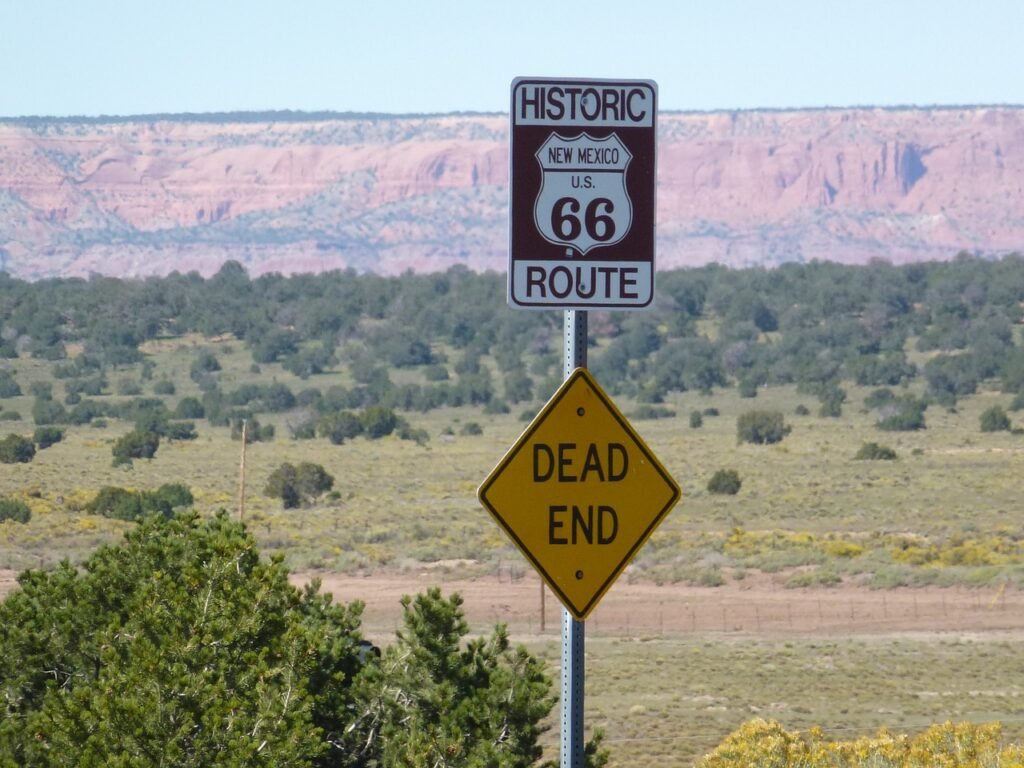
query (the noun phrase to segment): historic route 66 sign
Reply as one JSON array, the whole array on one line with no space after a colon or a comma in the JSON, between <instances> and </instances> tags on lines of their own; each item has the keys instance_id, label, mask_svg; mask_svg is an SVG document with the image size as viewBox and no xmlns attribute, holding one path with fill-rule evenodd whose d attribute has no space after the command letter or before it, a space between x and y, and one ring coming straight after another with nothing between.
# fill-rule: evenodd
<instances>
[{"instance_id":1,"label":"historic route 66 sign","mask_svg":"<svg viewBox=\"0 0 1024 768\"><path fill-rule=\"evenodd\" d=\"M542 171L541 188L534 208L534 221L541 235L549 242L567 247L567 256L572 256L573 249L585 256L592 248L617 244L627 235L632 222L632 208L625 182L625 172L633 156L615 133L597 140L586 133L566 138L557 133L550 135L535 154Z\"/></svg>"},{"instance_id":2,"label":"historic route 66 sign","mask_svg":"<svg viewBox=\"0 0 1024 768\"><path fill-rule=\"evenodd\" d=\"M509 304L523 308L602 308L635 309L650 307L654 292L656 109L657 86L651 81L517 79L512 83L511 139Z\"/></svg>"}]
</instances>

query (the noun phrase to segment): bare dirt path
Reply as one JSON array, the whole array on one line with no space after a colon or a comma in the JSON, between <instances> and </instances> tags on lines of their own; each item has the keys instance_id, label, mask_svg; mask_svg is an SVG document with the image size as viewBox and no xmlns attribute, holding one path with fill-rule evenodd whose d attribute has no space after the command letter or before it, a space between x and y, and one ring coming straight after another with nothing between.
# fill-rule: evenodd
<instances>
[{"instance_id":1,"label":"bare dirt path","mask_svg":"<svg viewBox=\"0 0 1024 768\"><path fill-rule=\"evenodd\" d=\"M1024 593L1010 589L927 588L876 590L847 585L829 589L800 590L784 589L767 576L752 575L741 581L714 588L632 582L625 578L616 583L588 619L587 634L615 637L633 637L703 633L736 633L755 636L875 634L918 632L1024 630ZM497 622L505 623L514 635L522 638L560 634L560 603L547 591L542 625L540 581L531 573L512 578L505 574L471 579L448 579L438 573L381 573L358 576L329 572L300 572L292 575L293 584L303 584L316 577L338 602L364 601L364 632L385 641L401 623L401 598L438 585L445 594L457 592L462 596L467 617L475 631L486 631ZM16 571L0 570L0 598L16 587Z\"/></svg>"},{"instance_id":2,"label":"bare dirt path","mask_svg":"<svg viewBox=\"0 0 1024 768\"><path fill-rule=\"evenodd\" d=\"M915 632L1024 630L1024 593L1011 590L973 590L957 588L931 588L876 590L846 585L830 589L803 590L783 589L765 576L749 576L744 581L714 588L618 581L587 620L587 634L626 637L705 633L736 633L771 636L797 635L884 634ZM531 573L516 579L490 577L474 579L443 580L436 574L377 574L364 577L330 573L296 573L292 581L302 584L315 576L323 581L323 589L340 601L362 600L365 604L364 627L368 634L390 634L401 622L400 598L436 584L446 593L457 592L463 597L467 617L475 630L483 631L496 622L506 623L515 636L541 635L540 581ZM543 633L555 636L560 632L560 605L550 592L546 594Z\"/></svg>"}]
</instances>

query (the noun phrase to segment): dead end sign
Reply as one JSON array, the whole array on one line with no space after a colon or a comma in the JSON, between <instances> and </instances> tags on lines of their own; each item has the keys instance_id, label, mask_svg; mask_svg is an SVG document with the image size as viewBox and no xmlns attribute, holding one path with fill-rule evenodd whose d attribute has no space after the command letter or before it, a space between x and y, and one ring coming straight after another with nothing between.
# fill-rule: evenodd
<instances>
[{"instance_id":1,"label":"dead end sign","mask_svg":"<svg viewBox=\"0 0 1024 768\"><path fill-rule=\"evenodd\" d=\"M657 85L651 80L595 80L518 78L512 83L508 301L513 308L610 309L640 309L652 306L654 282Z\"/></svg>"},{"instance_id":2,"label":"dead end sign","mask_svg":"<svg viewBox=\"0 0 1024 768\"><path fill-rule=\"evenodd\" d=\"M577 621L584 620L679 499L680 488L585 368L579 368L572 373L482 484L477 496Z\"/></svg>"}]
</instances>

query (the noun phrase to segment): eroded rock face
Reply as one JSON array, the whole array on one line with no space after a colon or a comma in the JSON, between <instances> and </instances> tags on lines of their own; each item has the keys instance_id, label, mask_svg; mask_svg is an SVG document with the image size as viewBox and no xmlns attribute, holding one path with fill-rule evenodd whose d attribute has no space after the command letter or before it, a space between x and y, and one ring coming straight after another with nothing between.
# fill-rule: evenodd
<instances>
[{"instance_id":1,"label":"eroded rock face","mask_svg":"<svg viewBox=\"0 0 1024 768\"><path fill-rule=\"evenodd\" d=\"M507 256L508 127L503 115L258 122L248 118L235 121L0 122L0 268L21 278L99 273L135 276L194 270L210 275L229 257L246 265L251 274L353 268L390 274L443 269L459 263L479 270L504 270ZM862 262L876 257L896 261L953 257L959 250L996 254L1024 248L1024 110L1012 108L961 108L922 110L832 110L661 115L659 119L658 260L665 267L716 262L739 266L816 259Z\"/></svg>"}]
</instances>

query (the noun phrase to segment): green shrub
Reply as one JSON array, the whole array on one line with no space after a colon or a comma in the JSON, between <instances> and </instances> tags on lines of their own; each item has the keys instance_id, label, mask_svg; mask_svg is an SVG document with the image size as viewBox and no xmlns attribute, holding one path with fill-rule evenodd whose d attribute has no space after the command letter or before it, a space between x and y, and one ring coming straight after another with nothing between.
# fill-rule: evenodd
<instances>
[{"instance_id":1,"label":"green shrub","mask_svg":"<svg viewBox=\"0 0 1024 768\"><path fill-rule=\"evenodd\" d=\"M154 394L162 396L173 396L176 392L176 388L174 382L168 379L160 379L154 383L153 388Z\"/></svg>"},{"instance_id":2,"label":"green shrub","mask_svg":"<svg viewBox=\"0 0 1024 768\"><path fill-rule=\"evenodd\" d=\"M839 418L842 414L842 405L845 401L847 396L845 390L833 385L824 388L819 394L819 399L821 403L819 410L819 416L825 418Z\"/></svg>"},{"instance_id":3,"label":"green shrub","mask_svg":"<svg viewBox=\"0 0 1024 768\"><path fill-rule=\"evenodd\" d=\"M182 483L168 483L153 491L138 492L114 486L104 486L85 507L86 512L114 519L130 521L140 521L145 514L156 513L167 518L173 517L175 508L191 506L194 502L192 492Z\"/></svg>"},{"instance_id":4,"label":"green shrub","mask_svg":"<svg viewBox=\"0 0 1024 768\"><path fill-rule=\"evenodd\" d=\"M630 416L637 420L653 420L665 418L673 418L677 413L672 409L664 406L647 404L639 404Z\"/></svg>"},{"instance_id":5,"label":"green shrub","mask_svg":"<svg viewBox=\"0 0 1024 768\"><path fill-rule=\"evenodd\" d=\"M430 441L429 433L424 429L416 429L403 419L396 433L401 440L409 440L415 442L421 446L425 445Z\"/></svg>"},{"instance_id":6,"label":"green shrub","mask_svg":"<svg viewBox=\"0 0 1024 768\"><path fill-rule=\"evenodd\" d=\"M897 457L896 451L891 448L874 442L869 442L862 445L854 457L855 460L895 460Z\"/></svg>"},{"instance_id":7,"label":"green shrub","mask_svg":"<svg viewBox=\"0 0 1024 768\"><path fill-rule=\"evenodd\" d=\"M20 523L27 523L31 518L31 509L24 502L17 500L4 498L0 498L0 523L8 520Z\"/></svg>"},{"instance_id":8,"label":"green shrub","mask_svg":"<svg viewBox=\"0 0 1024 768\"><path fill-rule=\"evenodd\" d=\"M927 402L912 395L906 395L891 401L879 409L879 416L876 425L879 429L887 431L913 431L926 428L924 414L927 407Z\"/></svg>"},{"instance_id":9,"label":"green shrub","mask_svg":"<svg viewBox=\"0 0 1024 768\"><path fill-rule=\"evenodd\" d=\"M892 390L888 388L880 388L872 391L864 400L864 406L871 410L880 408L894 401L896 397Z\"/></svg>"},{"instance_id":10,"label":"green shrub","mask_svg":"<svg viewBox=\"0 0 1024 768\"><path fill-rule=\"evenodd\" d=\"M132 379L122 378L117 382L117 394L125 396L137 396L142 394L142 385Z\"/></svg>"},{"instance_id":11,"label":"green shrub","mask_svg":"<svg viewBox=\"0 0 1024 768\"><path fill-rule=\"evenodd\" d=\"M210 373L222 370L219 361L215 354L209 350L200 350L197 357L193 362L190 368L190 376L194 381L204 373Z\"/></svg>"},{"instance_id":12,"label":"green shrub","mask_svg":"<svg viewBox=\"0 0 1024 768\"><path fill-rule=\"evenodd\" d=\"M61 424L67 423L68 416L64 407L59 403L47 397L37 397L33 404L32 409L33 420L38 425Z\"/></svg>"},{"instance_id":13,"label":"green shrub","mask_svg":"<svg viewBox=\"0 0 1024 768\"><path fill-rule=\"evenodd\" d=\"M463 425L460 430L459 434L466 436L475 436L483 434L483 430L479 423L471 421Z\"/></svg>"},{"instance_id":14,"label":"green shrub","mask_svg":"<svg viewBox=\"0 0 1024 768\"><path fill-rule=\"evenodd\" d=\"M1002 406L996 405L985 410L980 417L980 430L984 432L1009 431L1011 426L1010 421L1005 411Z\"/></svg>"},{"instance_id":15,"label":"green shrub","mask_svg":"<svg viewBox=\"0 0 1024 768\"><path fill-rule=\"evenodd\" d=\"M162 485L155 491L140 493L143 513L155 512L167 518L172 517L176 508L190 507L194 502L194 498L188 487L180 483L171 483Z\"/></svg>"},{"instance_id":16,"label":"green shrub","mask_svg":"<svg viewBox=\"0 0 1024 768\"><path fill-rule=\"evenodd\" d=\"M714 474L707 484L707 489L710 493L724 495L734 495L738 493L741 487L742 483L741 479L737 471L730 469L719 469Z\"/></svg>"},{"instance_id":17,"label":"green shrub","mask_svg":"<svg viewBox=\"0 0 1024 768\"><path fill-rule=\"evenodd\" d=\"M437 363L426 366L423 370L423 374L426 380L432 382L446 381L449 380L449 370L443 365Z\"/></svg>"},{"instance_id":18,"label":"green shrub","mask_svg":"<svg viewBox=\"0 0 1024 768\"><path fill-rule=\"evenodd\" d=\"M738 442L745 442L755 444L772 444L780 442L792 429L785 425L783 414L777 411L752 411L741 415L737 421L737 432Z\"/></svg>"},{"instance_id":19,"label":"green shrub","mask_svg":"<svg viewBox=\"0 0 1024 768\"><path fill-rule=\"evenodd\" d=\"M503 625L485 636L472 635L458 595L443 599L439 590L402 599L401 629L382 651L361 638L360 604L340 605L313 584L301 589L292 585L282 559L262 557L252 536L222 513L212 517L147 518L119 544L100 548L78 570L69 564L30 573L0 605L0 671L6 695L0 750L5 766L51 766L63 763L117 766L166 764L204 766L519 766L536 765L543 751L540 741L556 699L544 664L511 641ZM594 740L584 747L594 766L606 765L607 757ZM148 745L160 754L145 757Z\"/></svg>"},{"instance_id":20,"label":"green shrub","mask_svg":"<svg viewBox=\"0 0 1024 768\"><path fill-rule=\"evenodd\" d=\"M7 398L17 397L22 395L21 387L10 373L6 371L0 371L0 399Z\"/></svg>"},{"instance_id":21,"label":"green shrub","mask_svg":"<svg viewBox=\"0 0 1024 768\"><path fill-rule=\"evenodd\" d=\"M0 462L8 464L19 463L30 463L33 459L35 455L35 447L32 441L19 435L11 433L0 442Z\"/></svg>"},{"instance_id":22,"label":"green shrub","mask_svg":"<svg viewBox=\"0 0 1024 768\"><path fill-rule=\"evenodd\" d=\"M111 486L104 486L90 502L85 505L85 511L91 514L96 514L110 518L124 520L138 520L143 514L142 494L119 487Z\"/></svg>"},{"instance_id":23,"label":"green shrub","mask_svg":"<svg viewBox=\"0 0 1024 768\"><path fill-rule=\"evenodd\" d=\"M390 435L398 425L398 418L392 409L381 406L372 406L365 409L359 417L366 434L371 440Z\"/></svg>"},{"instance_id":24,"label":"green shrub","mask_svg":"<svg viewBox=\"0 0 1024 768\"><path fill-rule=\"evenodd\" d=\"M174 417L180 419L198 419L205 418L205 411L201 402L196 397L188 396L181 399L178 403L173 413Z\"/></svg>"},{"instance_id":25,"label":"green shrub","mask_svg":"<svg viewBox=\"0 0 1024 768\"><path fill-rule=\"evenodd\" d=\"M63 440L65 433L63 429L53 426L37 427L33 434L33 441L40 450L45 449Z\"/></svg>"},{"instance_id":26,"label":"green shrub","mask_svg":"<svg viewBox=\"0 0 1024 768\"><path fill-rule=\"evenodd\" d=\"M241 440L244 428L246 444L258 442L271 442L275 435L275 427L271 424L261 425L259 421L254 417L235 416L231 421L231 440Z\"/></svg>"},{"instance_id":27,"label":"green shrub","mask_svg":"<svg viewBox=\"0 0 1024 768\"><path fill-rule=\"evenodd\" d=\"M691 428L696 429L703 427L703 416L699 410L691 411L689 418L689 424Z\"/></svg>"},{"instance_id":28,"label":"green shrub","mask_svg":"<svg viewBox=\"0 0 1024 768\"><path fill-rule=\"evenodd\" d=\"M137 430L133 430L117 440L112 449L114 466L130 465L133 459L145 458L150 460L154 456L159 446L160 438L157 433Z\"/></svg>"},{"instance_id":29,"label":"green shrub","mask_svg":"<svg viewBox=\"0 0 1024 768\"><path fill-rule=\"evenodd\" d=\"M363 424L355 414L349 411L334 411L321 416L316 425L316 431L322 437L326 437L332 444L341 445L346 441L363 433Z\"/></svg>"},{"instance_id":30,"label":"green shrub","mask_svg":"<svg viewBox=\"0 0 1024 768\"><path fill-rule=\"evenodd\" d=\"M173 421L167 423L164 429L165 436L170 440L188 441L197 439L198 435L195 428L195 423L191 421Z\"/></svg>"},{"instance_id":31,"label":"green shrub","mask_svg":"<svg viewBox=\"0 0 1024 768\"><path fill-rule=\"evenodd\" d=\"M712 566L707 568L703 568L699 570L692 581L696 586L707 587L719 587L725 585L725 579L719 566Z\"/></svg>"},{"instance_id":32,"label":"green shrub","mask_svg":"<svg viewBox=\"0 0 1024 768\"><path fill-rule=\"evenodd\" d=\"M809 408L805 405L801 403L797 405L794 411L795 415L802 416L806 416L810 414Z\"/></svg>"},{"instance_id":33,"label":"green shrub","mask_svg":"<svg viewBox=\"0 0 1024 768\"><path fill-rule=\"evenodd\" d=\"M0 421L21 421L21 414L16 411L4 411L0 413Z\"/></svg>"},{"instance_id":34,"label":"green shrub","mask_svg":"<svg viewBox=\"0 0 1024 768\"><path fill-rule=\"evenodd\" d=\"M308 462L303 462L296 466L286 462L281 464L268 478L264 491L267 496L281 499L285 509L296 508L328 491L333 487L334 479L321 465Z\"/></svg>"},{"instance_id":35,"label":"green shrub","mask_svg":"<svg viewBox=\"0 0 1024 768\"><path fill-rule=\"evenodd\" d=\"M838 573L829 568L816 568L812 570L799 572L789 577L784 583L784 587L788 589L818 587L830 587L839 584L842 580Z\"/></svg>"}]
</instances>

